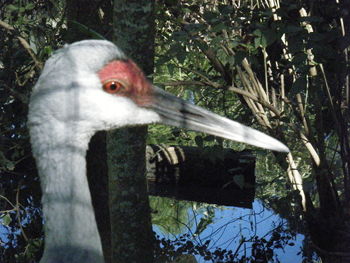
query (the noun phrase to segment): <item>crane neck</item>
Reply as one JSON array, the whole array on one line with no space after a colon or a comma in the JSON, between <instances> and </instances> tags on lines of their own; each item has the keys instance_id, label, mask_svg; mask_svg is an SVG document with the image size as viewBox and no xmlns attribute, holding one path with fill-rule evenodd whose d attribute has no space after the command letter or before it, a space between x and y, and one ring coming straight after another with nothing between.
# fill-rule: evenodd
<instances>
[{"instance_id":1,"label":"crane neck","mask_svg":"<svg viewBox=\"0 0 350 263\"><path fill-rule=\"evenodd\" d=\"M89 137L83 138L75 141L70 138L50 138L47 142L44 135L40 141L39 134L35 130L43 130L35 126L30 130L33 150L37 162L37 166L41 182L42 194L42 204L44 217L45 241L44 253L40 263L103 263L103 253L99 233L97 227L88 184L86 176L86 153Z\"/></svg>"}]
</instances>

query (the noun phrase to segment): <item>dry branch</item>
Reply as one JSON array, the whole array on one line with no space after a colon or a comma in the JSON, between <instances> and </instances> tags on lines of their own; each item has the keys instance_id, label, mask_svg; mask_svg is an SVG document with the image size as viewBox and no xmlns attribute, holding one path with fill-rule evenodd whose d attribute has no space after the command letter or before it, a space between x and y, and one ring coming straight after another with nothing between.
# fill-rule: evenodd
<instances>
[{"instance_id":1,"label":"dry branch","mask_svg":"<svg viewBox=\"0 0 350 263\"><path fill-rule=\"evenodd\" d=\"M28 42L22 37L17 34L15 35L23 47L28 53L31 57L34 62L36 67L40 70L44 67L43 66L42 64L36 57ZM16 29L12 26L1 20L0 21L0 26L4 28L9 31L14 32L15 30Z\"/></svg>"}]
</instances>

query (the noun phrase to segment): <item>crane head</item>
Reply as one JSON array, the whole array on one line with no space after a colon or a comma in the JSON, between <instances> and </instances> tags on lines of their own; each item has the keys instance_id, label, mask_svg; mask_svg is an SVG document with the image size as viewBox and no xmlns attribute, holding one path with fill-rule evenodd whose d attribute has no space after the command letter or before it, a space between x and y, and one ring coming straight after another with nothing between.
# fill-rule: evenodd
<instances>
[{"instance_id":1,"label":"crane head","mask_svg":"<svg viewBox=\"0 0 350 263\"><path fill-rule=\"evenodd\" d=\"M42 122L56 127L55 132L60 134L66 132L68 126L73 138L89 137L98 130L106 130L114 128L154 123L162 123L206 133L232 140L246 143L260 147L283 152L290 151L286 146L277 140L263 133L203 109L166 92L150 83L136 64L125 56L121 50L109 41L99 40L85 40L66 46L55 53L46 63L43 71L33 91L30 104L29 125L35 126Z\"/></svg>"}]
</instances>

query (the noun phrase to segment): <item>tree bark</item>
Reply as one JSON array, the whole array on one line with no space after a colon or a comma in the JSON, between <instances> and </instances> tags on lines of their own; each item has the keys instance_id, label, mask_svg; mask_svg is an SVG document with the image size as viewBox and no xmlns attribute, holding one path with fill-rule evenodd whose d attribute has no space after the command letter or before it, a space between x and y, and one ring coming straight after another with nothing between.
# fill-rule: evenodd
<instances>
[{"instance_id":1,"label":"tree bark","mask_svg":"<svg viewBox=\"0 0 350 263\"><path fill-rule=\"evenodd\" d=\"M153 258L154 236L152 230L150 211L147 192L147 187L145 173L145 144L147 132L147 126L142 127L128 128L109 132L107 136L107 145L109 173L109 194L111 218L112 240L112 254L113 262L128 263L136 262L139 263L149 263L153 262ZM131 58L144 70L146 75L153 73L154 44L154 1L138 1L114 0L114 42Z\"/></svg>"}]
</instances>

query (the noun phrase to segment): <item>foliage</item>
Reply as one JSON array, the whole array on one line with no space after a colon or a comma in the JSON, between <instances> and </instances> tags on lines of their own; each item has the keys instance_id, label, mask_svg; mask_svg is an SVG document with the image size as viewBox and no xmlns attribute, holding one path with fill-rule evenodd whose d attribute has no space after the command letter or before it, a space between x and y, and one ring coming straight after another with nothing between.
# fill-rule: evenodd
<instances>
[{"instance_id":1,"label":"foliage","mask_svg":"<svg viewBox=\"0 0 350 263\"><path fill-rule=\"evenodd\" d=\"M274 252L277 249L282 249L286 246L294 246L293 239L293 233L290 232L282 226L278 226L273 229L269 235L263 236L254 235L250 238L246 238L242 236L235 251L219 248L211 243L215 242L209 239L205 240L197 240L194 235L186 234L182 235L174 239L174 240L162 238L157 235L157 240L159 249L156 252L157 262L174 262L183 255L194 255L200 258L200 262L236 263L240 262L244 263L253 262L280 262L280 261ZM312 262L310 258L305 257L303 262Z\"/></svg>"},{"instance_id":2,"label":"foliage","mask_svg":"<svg viewBox=\"0 0 350 263\"><path fill-rule=\"evenodd\" d=\"M271 210L261 206L259 200L255 204L255 209L251 210L231 207L223 207L201 203L191 202L158 197L151 197L151 203L153 211L153 220L159 228L155 229L157 236L158 249L156 251L156 262L179 262L190 255L195 255L197 260L192 262L283 262L281 255L278 251L287 251L289 246L293 247L299 244L297 235L302 228L294 226L290 227L290 222L280 217L274 217ZM305 262L315 262L316 257L308 246L308 237L304 238L304 249L300 248L299 257Z\"/></svg>"},{"instance_id":3,"label":"foliage","mask_svg":"<svg viewBox=\"0 0 350 263\"><path fill-rule=\"evenodd\" d=\"M0 262L14 262L14 255L17 262L32 262L34 258L39 258L41 255L42 231L40 204L40 189L35 167L34 161L31 155L28 132L26 126L26 120L29 94L38 76L43 61L56 49L60 46L63 32L62 23L63 8L60 2L48 1L15 1L2 1L0 5L0 47L0 117L1 121L0 128L0 183L1 215L0 219L3 225L2 229L8 233L1 233Z\"/></svg>"},{"instance_id":4,"label":"foliage","mask_svg":"<svg viewBox=\"0 0 350 263\"><path fill-rule=\"evenodd\" d=\"M152 224L156 225L160 228L167 233L180 234L185 226L180 223L189 221L188 220L187 210L190 206L190 204L167 198L163 198L154 196L150 196L150 205L152 212Z\"/></svg>"},{"instance_id":5,"label":"foliage","mask_svg":"<svg viewBox=\"0 0 350 263\"><path fill-rule=\"evenodd\" d=\"M276 160L287 174L287 180L269 177L270 181L288 181L292 191L283 198L288 197L302 207L295 212L305 214L308 222L330 220L319 224L320 229L310 233L318 238L313 241L323 248L337 251L350 242L346 236L333 237L332 249L318 237L323 224L336 226L331 232L335 235L349 226L347 213L350 202L349 135L348 131L349 115L349 90L348 55L349 39L345 37L349 26L348 15L340 12L342 3L318 1L316 6L307 1L273 1L268 2L231 1L163 1L164 5L158 5L158 43L159 48L157 60L159 81L181 94L188 90L192 91L194 100L200 104L225 114L231 118L235 117L227 109L240 109L238 120L250 124L252 119L245 117L253 113L257 123L267 131L288 144L292 152L286 156L275 154ZM174 76L172 81L162 81L162 74Z\"/></svg>"}]
</instances>

